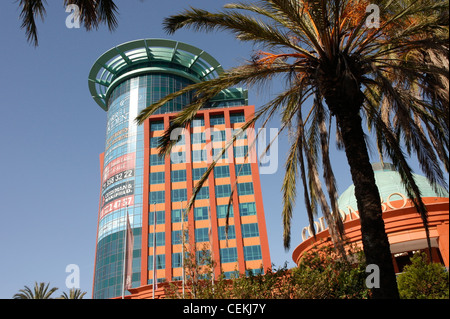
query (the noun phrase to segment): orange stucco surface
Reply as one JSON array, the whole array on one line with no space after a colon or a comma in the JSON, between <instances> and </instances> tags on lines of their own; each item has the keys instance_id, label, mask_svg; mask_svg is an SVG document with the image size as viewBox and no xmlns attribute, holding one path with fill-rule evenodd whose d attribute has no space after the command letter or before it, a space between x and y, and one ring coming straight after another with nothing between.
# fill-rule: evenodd
<instances>
[{"instance_id":1,"label":"orange stucco surface","mask_svg":"<svg viewBox=\"0 0 450 319\"><path fill-rule=\"evenodd\" d=\"M410 201L404 205L400 201L391 203L393 207L403 207L401 208L393 209L389 206L383 213L383 219L385 224L385 228L391 247L391 252L395 253L408 250L408 247L416 247L415 250L426 242L426 235L422 219L419 215ZM449 198L437 197L422 198L428 209L428 221L431 241L433 246L438 248L446 267L449 267ZM310 250L321 241L328 242L330 239L328 228L316 234L316 238L312 237L305 240L299 245L295 249L292 256L294 262L298 264L303 254ZM358 217L351 219L348 214L344 222L344 227L346 239L351 243L355 243L361 246L362 244L361 240L360 221Z\"/></svg>"}]
</instances>

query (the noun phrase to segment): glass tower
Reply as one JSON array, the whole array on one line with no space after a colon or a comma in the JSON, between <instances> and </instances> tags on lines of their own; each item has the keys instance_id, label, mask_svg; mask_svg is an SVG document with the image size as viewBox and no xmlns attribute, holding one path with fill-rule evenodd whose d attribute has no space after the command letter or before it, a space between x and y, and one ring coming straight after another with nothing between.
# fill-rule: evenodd
<instances>
[{"instance_id":1,"label":"glass tower","mask_svg":"<svg viewBox=\"0 0 450 319\"><path fill-rule=\"evenodd\" d=\"M182 280L182 229L186 230L186 250L208 252L216 264L215 277L222 273L229 277L235 272L245 273L250 270L257 272L271 267L256 155L248 148L254 135L252 130L243 131L239 128L254 114L254 106L247 106L247 91L235 88L224 90L199 111L196 119L176 136L178 141L169 157L158 156L157 145L170 121L191 99L190 93L183 95L164 105L140 127L134 121L142 109L170 93L175 92L189 85L218 76L223 70L218 62L206 52L184 43L161 39L143 39L122 44L104 53L94 64L89 75L89 88L93 98L107 113L105 152L101 154L101 183L93 293L93 298L114 298L122 295L124 270L124 247L127 215L131 225L134 239L132 269L132 288L151 286L155 278L160 282ZM196 183L216 155L222 157L197 196L194 205L182 222L182 212L191 196ZM225 143L239 133L234 145L221 155ZM234 189L229 217L229 232L225 232L229 198Z\"/></svg>"}]
</instances>

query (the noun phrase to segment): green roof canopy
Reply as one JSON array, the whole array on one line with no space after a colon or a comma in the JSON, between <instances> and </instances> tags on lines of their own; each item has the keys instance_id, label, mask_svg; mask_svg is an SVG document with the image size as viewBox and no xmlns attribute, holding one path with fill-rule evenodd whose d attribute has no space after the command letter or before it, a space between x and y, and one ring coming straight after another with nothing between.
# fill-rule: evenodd
<instances>
[{"instance_id":1,"label":"green roof canopy","mask_svg":"<svg viewBox=\"0 0 450 319\"><path fill-rule=\"evenodd\" d=\"M402 182L400 174L395 169L393 165L389 163L374 163L372 165L375 175L376 184L378 188L381 197L384 201L387 200L390 195L394 193L400 193L407 196L407 192ZM420 190L422 197L448 197L449 195L443 187L438 186L439 191L436 191L432 186L426 177L417 174L413 174L416 183ZM340 209L347 211L349 206L358 211L357 202L354 193L356 186L352 185L342 193L338 200L338 204ZM393 196L391 200L396 200L401 199L397 196Z\"/></svg>"},{"instance_id":2,"label":"green roof canopy","mask_svg":"<svg viewBox=\"0 0 450 319\"><path fill-rule=\"evenodd\" d=\"M224 71L219 62L206 52L193 46L177 41L162 39L142 39L125 43L117 46L107 51L94 63L89 74L89 89L92 96L96 103L106 111L108 107L107 104L108 98L114 87L126 79L144 73L160 72L177 74L196 82L205 81L216 77Z\"/></svg>"}]
</instances>

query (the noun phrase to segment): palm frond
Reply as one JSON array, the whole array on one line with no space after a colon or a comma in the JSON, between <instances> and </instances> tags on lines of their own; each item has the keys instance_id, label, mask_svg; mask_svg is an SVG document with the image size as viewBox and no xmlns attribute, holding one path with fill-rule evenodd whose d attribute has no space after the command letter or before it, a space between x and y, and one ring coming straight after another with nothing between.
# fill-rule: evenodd
<instances>
[{"instance_id":1,"label":"palm frond","mask_svg":"<svg viewBox=\"0 0 450 319\"><path fill-rule=\"evenodd\" d=\"M27 286L24 287L24 289L20 289L18 293L13 296L14 299L50 299L51 295L58 289L54 287L49 289L49 283L46 284L42 282L38 284L36 281L33 290Z\"/></svg>"},{"instance_id":2,"label":"palm frond","mask_svg":"<svg viewBox=\"0 0 450 319\"><path fill-rule=\"evenodd\" d=\"M447 185L432 145L428 141L417 125L412 119L411 113L418 115L424 115L423 112L417 114L420 108L410 108L419 102L413 97L409 91L399 89L387 78L381 72L377 71L377 76L380 81L380 88L386 96L391 108L391 112L395 114L394 121L395 119L394 128L400 130L404 136L404 140L408 149L414 148L415 153L423 171L426 175L433 185L442 184L440 185ZM428 124L434 121L430 118L426 118Z\"/></svg>"},{"instance_id":3,"label":"palm frond","mask_svg":"<svg viewBox=\"0 0 450 319\"><path fill-rule=\"evenodd\" d=\"M25 29L28 42L31 42L34 46L38 46L39 41L38 40L38 35L36 23L36 17L40 17L41 20L44 20L46 13L45 7L46 1L44 0L20 0L19 5L22 9L20 16L21 20L22 18L22 23L21 28Z\"/></svg>"},{"instance_id":4,"label":"palm frond","mask_svg":"<svg viewBox=\"0 0 450 319\"><path fill-rule=\"evenodd\" d=\"M113 31L114 30L118 27L118 18L117 20L118 9L117 5L111 0L99 0L98 3L97 12L98 10L99 21L105 21L108 26L109 30Z\"/></svg>"},{"instance_id":5,"label":"palm frond","mask_svg":"<svg viewBox=\"0 0 450 319\"><path fill-rule=\"evenodd\" d=\"M192 92L192 101L171 123L160 146L160 151L167 154L171 149L170 135L174 129L187 127L200 108L223 89L237 85L257 85L265 83L279 75L285 75L286 88L258 111L253 122L264 117L271 118L280 110L282 129L288 128L292 141L285 164L286 174L282 183L283 205L282 215L284 230L283 239L285 248L290 244L291 222L297 189L297 177L301 176L309 222L314 233L313 220L320 207L330 229L330 234L336 247L344 256L342 222L339 215L337 203L337 183L333 172L329 149L331 125L335 123L337 148L348 150L348 131L332 118L354 117L348 121L359 133L360 112L375 136L380 159L390 158L399 172L408 194L422 218L427 232L426 211L405 154L416 154L422 170L434 185L445 183L439 161L443 162L448 172L448 92L448 25L448 15L442 13L448 6L448 0L436 1L349 0L339 1L309 0L259 0L251 3L240 2L226 5L223 10L213 13L200 9L187 10L164 20L165 31L172 33L183 27L206 32L222 30L233 33L238 40L262 44L266 50L256 52L249 63L223 73L216 79L190 86L161 100L141 112L138 119L140 124L157 109L177 96ZM380 28L366 28L367 8L370 2L380 7ZM352 171L360 169L360 175L370 167L365 150L359 154L366 162L359 167L352 161ZM198 191L212 169L213 163L196 186L194 193ZM377 191L371 191L372 200L357 199L359 203L377 202ZM305 120L302 115L308 111L304 106L309 99L313 101ZM375 210L365 206L364 213L375 215ZM229 199L229 209L235 190L234 186ZM234 142L230 141L222 150L222 154ZM322 187L321 174L326 187Z\"/></svg>"},{"instance_id":6,"label":"palm frond","mask_svg":"<svg viewBox=\"0 0 450 319\"><path fill-rule=\"evenodd\" d=\"M118 24L117 16L118 12L118 8L113 0L101 0L97 1L87 0L64 0L63 3L65 7L71 4L77 5L79 10L79 18L86 30L97 29L101 23L106 23L111 31L115 30ZM30 43L34 46L38 46L39 42L36 21L37 16L43 21L46 14L45 6L47 1L43 0L19 0L19 7L21 10L20 17L22 21L21 28L25 29L27 40Z\"/></svg>"},{"instance_id":7,"label":"palm frond","mask_svg":"<svg viewBox=\"0 0 450 319\"><path fill-rule=\"evenodd\" d=\"M322 104L321 100L317 100L315 104L316 104L316 112L318 113L319 117L318 121L319 125L320 137L321 155L322 159L323 175L325 181L329 196L330 204L332 209L332 213L334 222L337 226L338 232L342 238L344 231L342 221L339 215L338 196L335 176L334 175L330 159L329 148L329 140L328 133L325 119L326 111Z\"/></svg>"},{"instance_id":8,"label":"palm frond","mask_svg":"<svg viewBox=\"0 0 450 319\"><path fill-rule=\"evenodd\" d=\"M164 28L169 34L174 32L178 29L183 27L187 28L191 28L197 31L203 31L224 30L231 31L239 39L243 41L265 41L274 46L280 45L297 48L290 40L286 34L261 20L238 13L233 11L225 13L220 12L214 14L201 9L191 9L190 11L186 11L176 16L172 16L164 20Z\"/></svg>"},{"instance_id":9,"label":"palm frond","mask_svg":"<svg viewBox=\"0 0 450 319\"><path fill-rule=\"evenodd\" d=\"M413 203L422 220L427 238L428 246L431 250L431 244L429 235L428 218L428 211L422 199L420 190L415 181L412 170L408 164L404 153L400 146L400 143L394 132L389 127L373 109L366 109L366 111L371 113L374 120L373 122L377 129L379 135L378 137L381 141L384 150L392 161L393 164L400 175L403 184L406 190L408 197Z\"/></svg>"}]
</instances>

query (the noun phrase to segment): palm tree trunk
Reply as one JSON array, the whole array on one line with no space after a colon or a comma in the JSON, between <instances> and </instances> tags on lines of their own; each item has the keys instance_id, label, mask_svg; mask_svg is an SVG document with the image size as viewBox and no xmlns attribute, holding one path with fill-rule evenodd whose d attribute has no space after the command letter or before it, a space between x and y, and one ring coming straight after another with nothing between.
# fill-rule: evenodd
<instances>
[{"instance_id":1,"label":"palm tree trunk","mask_svg":"<svg viewBox=\"0 0 450 319\"><path fill-rule=\"evenodd\" d=\"M371 289L373 298L389 298L394 299L399 298L399 296L390 248L382 217L381 201L378 189L375 182L375 176L370 161L363 131L361 118L359 114L359 108L334 108L337 122L341 132L347 158L350 167L352 179L355 187L355 196L360 217L363 247L366 259L367 265L374 264L379 267L380 281L380 287Z\"/></svg>"}]
</instances>

